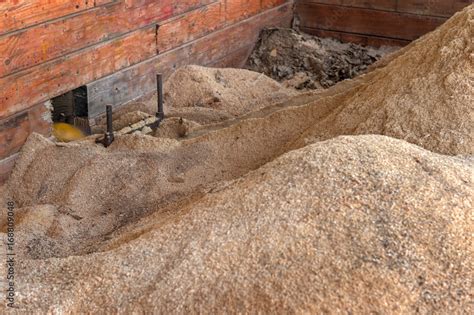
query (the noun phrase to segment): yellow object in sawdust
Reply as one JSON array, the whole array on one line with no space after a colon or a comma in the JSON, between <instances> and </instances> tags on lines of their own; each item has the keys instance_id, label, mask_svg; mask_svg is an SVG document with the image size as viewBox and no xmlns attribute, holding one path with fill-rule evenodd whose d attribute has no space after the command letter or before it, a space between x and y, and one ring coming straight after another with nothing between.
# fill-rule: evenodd
<instances>
[{"instance_id":1,"label":"yellow object in sawdust","mask_svg":"<svg viewBox=\"0 0 474 315\"><path fill-rule=\"evenodd\" d=\"M61 142L69 142L81 139L85 137L84 133L79 129L69 124L65 123L54 123L53 126L53 134L56 139Z\"/></svg>"}]
</instances>

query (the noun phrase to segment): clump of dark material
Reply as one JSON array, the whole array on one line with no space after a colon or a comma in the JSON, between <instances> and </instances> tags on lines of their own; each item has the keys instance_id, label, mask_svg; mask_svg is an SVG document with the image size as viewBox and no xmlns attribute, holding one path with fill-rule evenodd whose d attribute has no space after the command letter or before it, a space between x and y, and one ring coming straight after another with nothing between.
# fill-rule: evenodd
<instances>
[{"instance_id":1,"label":"clump of dark material","mask_svg":"<svg viewBox=\"0 0 474 315\"><path fill-rule=\"evenodd\" d=\"M278 81L287 81L287 84L298 89L310 89L327 88L343 80L352 78L365 71L367 67L382 57L388 50L384 49L366 48L359 45L344 43L337 40L312 36L292 29L270 28L262 31L258 42L245 67L256 72L261 72Z\"/></svg>"}]
</instances>

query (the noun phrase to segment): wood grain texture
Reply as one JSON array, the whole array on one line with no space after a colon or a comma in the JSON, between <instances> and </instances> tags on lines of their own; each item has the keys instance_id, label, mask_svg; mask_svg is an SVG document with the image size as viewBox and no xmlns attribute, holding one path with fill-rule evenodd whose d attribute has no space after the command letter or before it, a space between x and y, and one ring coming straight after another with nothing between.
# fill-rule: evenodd
<instances>
[{"instance_id":1,"label":"wood grain texture","mask_svg":"<svg viewBox=\"0 0 474 315\"><path fill-rule=\"evenodd\" d=\"M225 24L224 6L221 2L217 2L208 5L204 7L169 21L162 23L158 31L157 41L158 41L157 45L159 52L164 52L179 46L202 36L223 27Z\"/></svg>"},{"instance_id":2,"label":"wood grain texture","mask_svg":"<svg viewBox=\"0 0 474 315\"><path fill-rule=\"evenodd\" d=\"M324 4L349 7L360 8L389 11L403 13L410 13L412 14L445 17L449 17L464 7L472 3L472 0L299 0L298 3L319 4Z\"/></svg>"},{"instance_id":3,"label":"wood grain texture","mask_svg":"<svg viewBox=\"0 0 474 315\"><path fill-rule=\"evenodd\" d=\"M399 12L403 12L422 15L449 17L466 6L472 4L472 0L398 0L397 11Z\"/></svg>"},{"instance_id":4,"label":"wood grain texture","mask_svg":"<svg viewBox=\"0 0 474 315\"><path fill-rule=\"evenodd\" d=\"M246 18L256 14L261 10L261 4L260 0L226 0L226 20L229 24Z\"/></svg>"},{"instance_id":5,"label":"wood grain texture","mask_svg":"<svg viewBox=\"0 0 474 315\"><path fill-rule=\"evenodd\" d=\"M2 34L16 30L22 29L30 26L36 24L82 11L94 7L94 1L90 0L51 0L47 1L29 0L8 0L4 1L0 1L0 16L2 17L0 20L0 34Z\"/></svg>"},{"instance_id":6,"label":"wood grain texture","mask_svg":"<svg viewBox=\"0 0 474 315\"><path fill-rule=\"evenodd\" d=\"M25 109L34 104L44 101L92 81L132 65L156 55L156 25L133 32L124 36L55 60L4 78L0 79L0 119L4 118L17 112Z\"/></svg>"},{"instance_id":7,"label":"wood grain texture","mask_svg":"<svg viewBox=\"0 0 474 315\"><path fill-rule=\"evenodd\" d=\"M221 58L211 62L211 63L207 65L211 67L222 68L230 67L235 68L240 68L244 67L248 58L252 52L255 45L251 44L246 46L239 48L225 56Z\"/></svg>"},{"instance_id":8,"label":"wood grain texture","mask_svg":"<svg viewBox=\"0 0 474 315\"><path fill-rule=\"evenodd\" d=\"M112 5L99 7L74 16L61 19L51 23L41 25L12 34L0 37L0 78L16 72L57 58L78 50L122 35L133 30L138 29L151 24L155 24L170 17L196 8L213 1L210 0L189 0L185 1L177 0L149 1L142 6L126 9L123 2L117 2Z\"/></svg>"},{"instance_id":9,"label":"wood grain texture","mask_svg":"<svg viewBox=\"0 0 474 315\"><path fill-rule=\"evenodd\" d=\"M404 40L413 40L433 30L444 22L445 18L434 17L384 11L341 6L310 3L299 3L297 6L297 12L301 19L301 26L307 29L311 29L343 32L362 35L375 36Z\"/></svg>"}]
</instances>

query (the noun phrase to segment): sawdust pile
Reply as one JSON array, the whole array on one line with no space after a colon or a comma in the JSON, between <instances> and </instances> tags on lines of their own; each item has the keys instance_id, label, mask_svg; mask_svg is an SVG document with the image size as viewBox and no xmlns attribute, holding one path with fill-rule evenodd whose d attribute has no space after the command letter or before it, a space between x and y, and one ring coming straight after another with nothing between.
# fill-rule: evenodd
<instances>
[{"instance_id":1,"label":"sawdust pile","mask_svg":"<svg viewBox=\"0 0 474 315\"><path fill-rule=\"evenodd\" d=\"M276 80L298 89L314 89L327 88L343 80L352 78L362 73L372 64L388 53L397 49L393 47L384 47L379 49L341 42L337 40L328 38L319 38L292 29L270 28L262 31L258 42L247 63L246 67L251 70L263 73Z\"/></svg>"},{"instance_id":2,"label":"sawdust pile","mask_svg":"<svg viewBox=\"0 0 474 315\"><path fill-rule=\"evenodd\" d=\"M446 154L473 154L474 100L474 65L473 61L474 45L474 28L473 5L460 12L435 31L396 53L377 68L369 73L335 87L326 94L321 93L321 99L310 105L318 123L310 126L300 139L299 145L310 142L327 139L343 134L382 134L411 142L435 152ZM327 105L327 111L319 110Z\"/></svg>"},{"instance_id":3,"label":"sawdust pile","mask_svg":"<svg viewBox=\"0 0 474 315\"><path fill-rule=\"evenodd\" d=\"M166 213L156 213L116 233L112 240L103 244L101 253L58 260L21 261L18 275L20 296L17 303L25 310L45 311L59 309L75 312L119 311L125 313L133 311L168 313L263 312L342 312L348 310L358 313L383 312L406 313L446 313L469 312L471 287L474 276L472 265L473 202L472 163L460 158L437 155L402 141L380 136L343 137L309 146L285 155L224 188L209 193L202 199ZM48 212L48 208L43 206L36 209Z\"/></svg>"},{"instance_id":4,"label":"sawdust pile","mask_svg":"<svg viewBox=\"0 0 474 315\"><path fill-rule=\"evenodd\" d=\"M194 65L181 67L165 81L164 109L167 118L182 118L195 124L204 125L226 121L250 112L259 110L274 103L284 101L298 94L294 89L288 89L263 74L243 69L219 68L210 68ZM155 93L154 95L141 102L132 103L114 112L114 130L119 130L156 114L157 108L157 97ZM94 133L103 133L106 128L105 117L99 120L93 130ZM166 128L177 129L181 128L176 119L165 121ZM166 136L167 132L161 132L155 136Z\"/></svg>"},{"instance_id":5,"label":"sawdust pile","mask_svg":"<svg viewBox=\"0 0 474 315\"><path fill-rule=\"evenodd\" d=\"M179 69L174 73L170 77L165 84L165 94L166 106L174 110L182 108L205 108L231 115L235 117L249 112L258 110L273 103L287 99L296 94L294 91L284 88L277 82L260 73L241 69L221 69L207 68L199 66L186 66Z\"/></svg>"},{"instance_id":6,"label":"sawdust pile","mask_svg":"<svg viewBox=\"0 0 474 315\"><path fill-rule=\"evenodd\" d=\"M199 126L196 121L174 118L175 123L188 126L185 132L171 127L162 130L170 137L132 135L121 136L107 149L97 146L92 139L65 144L56 144L38 135L32 135L21 152L19 160L1 198L11 198L17 205L18 304L24 311L113 312L143 311L220 313L225 312L336 312L451 313L472 312L473 251L471 238L473 231L473 159L454 155L472 155L473 98L474 92L472 67L474 6L470 6L437 30L386 59L367 74L338 84L321 93L300 94L256 111L251 103L243 115L218 124ZM398 139L360 133L384 134ZM0 220L1 232L5 232L5 222ZM237 116L230 105L226 112Z\"/></svg>"}]
</instances>

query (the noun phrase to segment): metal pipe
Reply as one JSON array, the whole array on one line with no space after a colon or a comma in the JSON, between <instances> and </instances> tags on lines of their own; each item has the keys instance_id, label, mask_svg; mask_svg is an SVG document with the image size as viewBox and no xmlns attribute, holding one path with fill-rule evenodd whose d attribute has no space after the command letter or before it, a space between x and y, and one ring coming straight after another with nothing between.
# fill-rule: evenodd
<instances>
[{"instance_id":1,"label":"metal pipe","mask_svg":"<svg viewBox=\"0 0 474 315\"><path fill-rule=\"evenodd\" d=\"M157 89L158 97L157 95L158 105L158 111L156 115L156 116L160 121L164 119L164 107L163 102L164 104L163 85L163 78L162 74L157 74Z\"/></svg>"},{"instance_id":2,"label":"metal pipe","mask_svg":"<svg viewBox=\"0 0 474 315\"><path fill-rule=\"evenodd\" d=\"M113 126L112 109L112 105L107 105L106 107L106 111L107 129L107 133L113 135Z\"/></svg>"},{"instance_id":3,"label":"metal pipe","mask_svg":"<svg viewBox=\"0 0 474 315\"><path fill-rule=\"evenodd\" d=\"M112 105L107 105L106 108L106 121L107 129L105 133L103 138L99 139L96 140L96 143L100 143L104 145L104 147L108 147L113 143L114 139L113 124L112 109Z\"/></svg>"}]
</instances>

